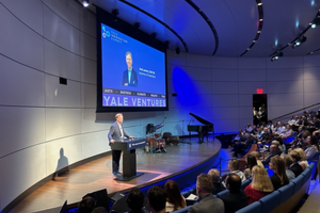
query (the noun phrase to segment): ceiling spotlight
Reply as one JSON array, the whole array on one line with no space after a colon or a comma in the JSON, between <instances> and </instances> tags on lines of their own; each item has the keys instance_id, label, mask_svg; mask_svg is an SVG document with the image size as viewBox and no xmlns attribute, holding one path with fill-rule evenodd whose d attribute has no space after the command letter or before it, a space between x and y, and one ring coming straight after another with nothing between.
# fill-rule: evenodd
<instances>
[{"instance_id":1,"label":"ceiling spotlight","mask_svg":"<svg viewBox=\"0 0 320 213\"><path fill-rule=\"evenodd\" d=\"M260 6L262 5L262 4L261 2L256 5Z\"/></svg>"},{"instance_id":2,"label":"ceiling spotlight","mask_svg":"<svg viewBox=\"0 0 320 213\"><path fill-rule=\"evenodd\" d=\"M89 0L82 0L82 4L84 7L88 7L90 4L89 5Z\"/></svg>"},{"instance_id":3,"label":"ceiling spotlight","mask_svg":"<svg viewBox=\"0 0 320 213\"><path fill-rule=\"evenodd\" d=\"M298 47L307 40L307 37L306 36L303 36L299 37L292 45L293 50L294 48Z\"/></svg>"},{"instance_id":4,"label":"ceiling spotlight","mask_svg":"<svg viewBox=\"0 0 320 213\"><path fill-rule=\"evenodd\" d=\"M315 28L317 25L314 23L312 23L311 26L311 28Z\"/></svg>"},{"instance_id":5,"label":"ceiling spotlight","mask_svg":"<svg viewBox=\"0 0 320 213\"><path fill-rule=\"evenodd\" d=\"M274 55L272 56L271 61L272 62L279 59L279 58L283 56L283 53L280 51L279 51Z\"/></svg>"}]
</instances>

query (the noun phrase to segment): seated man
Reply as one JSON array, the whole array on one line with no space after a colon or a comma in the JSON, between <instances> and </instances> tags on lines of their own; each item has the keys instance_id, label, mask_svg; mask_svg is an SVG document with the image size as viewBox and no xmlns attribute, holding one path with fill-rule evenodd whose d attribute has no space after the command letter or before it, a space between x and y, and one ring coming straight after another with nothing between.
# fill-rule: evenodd
<instances>
[{"instance_id":1,"label":"seated man","mask_svg":"<svg viewBox=\"0 0 320 213\"><path fill-rule=\"evenodd\" d=\"M239 161L235 159L231 159L228 163L228 168L230 171L230 173L237 174L240 178L242 182L246 180L246 178L244 174L244 173L239 170Z\"/></svg>"},{"instance_id":2,"label":"seated man","mask_svg":"<svg viewBox=\"0 0 320 213\"><path fill-rule=\"evenodd\" d=\"M222 183L221 184L220 177L220 172L216 169L211 169L210 171L209 169L208 175L210 175L212 179L213 185L212 195L213 194L215 195L222 191L226 189Z\"/></svg>"},{"instance_id":3,"label":"seated man","mask_svg":"<svg viewBox=\"0 0 320 213\"><path fill-rule=\"evenodd\" d=\"M277 130L276 128L275 134L282 135L284 134L286 128L285 127L281 121L278 121L277 125L278 124Z\"/></svg>"},{"instance_id":4,"label":"seated man","mask_svg":"<svg viewBox=\"0 0 320 213\"><path fill-rule=\"evenodd\" d=\"M225 209L225 213L233 213L244 207L248 205L248 201L246 193L242 190L240 189L241 187L241 180L239 176L231 173L227 176L226 181L226 186L229 191L230 192L226 194L221 197L224 203Z\"/></svg>"},{"instance_id":5,"label":"seated man","mask_svg":"<svg viewBox=\"0 0 320 213\"><path fill-rule=\"evenodd\" d=\"M255 141L255 139L250 133L246 132L245 135L240 138L240 142L236 143L235 142L234 149L234 156L237 157L239 153L240 154L243 154L244 150L243 149L248 146L252 145Z\"/></svg>"},{"instance_id":6,"label":"seated man","mask_svg":"<svg viewBox=\"0 0 320 213\"><path fill-rule=\"evenodd\" d=\"M245 126L244 131L249 132L247 133L251 133L253 129L251 125L251 123L248 123L246 127Z\"/></svg>"},{"instance_id":7,"label":"seated man","mask_svg":"<svg viewBox=\"0 0 320 213\"><path fill-rule=\"evenodd\" d=\"M191 213L204 213L208 212L213 213L217 213L224 212L224 205L222 200L218 198L213 197L212 193L211 193L213 186L212 182L212 178L209 175L205 174L200 174L197 178L196 188L197 194L199 197L199 201L194 205L190 207L188 212Z\"/></svg>"},{"instance_id":8,"label":"seated man","mask_svg":"<svg viewBox=\"0 0 320 213\"><path fill-rule=\"evenodd\" d=\"M272 157L276 156L280 156L278 155L282 152L278 152L280 151L277 146L278 145L272 144L270 147L270 152L266 159L262 161L262 162L264 166L269 165L269 163Z\"/></svg>"},{"instance_id":9,"label":"seated man","mask_svg":"<svg viewBox=\"0 0 320 213\"><path fill-rule=\"evenodd\" d=\"M165 191L162 187L155 185L157 186L153 186L149 189L147 193L148 203L150 210L153 213L165 213L166 200L166 196Z\"/></svg>"}]
</instances>

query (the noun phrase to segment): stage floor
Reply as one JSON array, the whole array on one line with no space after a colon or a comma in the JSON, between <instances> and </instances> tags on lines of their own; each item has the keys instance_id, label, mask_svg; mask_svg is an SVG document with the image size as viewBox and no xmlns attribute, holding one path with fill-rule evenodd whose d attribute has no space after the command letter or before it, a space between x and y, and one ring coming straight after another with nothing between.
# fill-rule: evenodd
<instances>
[{"instance_id":1,"label":"stage floor","mask_svg":"<svg viewBox=\"0 0 320 213\"><path fill-rule=\"evenodd\" d=\"M112 171L112 162L111 155L95 160L72 169L62 177L58 177L54 180L50 181L38 189L23 200L14 208L10 211L15 213L20 212L26 213L31 212L36 212L61 207L67 199L69 204L76 203L80 201L83 195L106 188L109 195L119 191L126 192L136 186L141 188L179 174L195 167L205 162L220 152L221 146L219 140L215 139L211 136L208 143L204 143L200 144L196 142L197 138L193 138L192 145L186 144L180 144L177 146L167 146L167 153L153 154L148 154L141 150L137 150L137 170L140 172L145 172L145 174L127 182L113 180ZM120 171L122 171L122 160L120 163Z\"/></svg>"}]
</instances>

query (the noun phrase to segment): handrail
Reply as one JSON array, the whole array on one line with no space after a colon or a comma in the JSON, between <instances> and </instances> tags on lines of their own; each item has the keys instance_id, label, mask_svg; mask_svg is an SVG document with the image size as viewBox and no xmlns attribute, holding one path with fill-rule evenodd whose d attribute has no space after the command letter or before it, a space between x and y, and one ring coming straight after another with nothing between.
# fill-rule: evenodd
<instances>
[{"instance_id":1,"label":"handrail","mask_svg":"<svg viewBox=\"0 0 320 213\"><path fill-rule=\"evenodd\" d=\"M320 102L316 103L311 105L298 110L296 110L294 111L281 116L271 119L272 121L277 120L284 117L288 116L294 113L297 113L303 110L305 110L309 108L316 107L314 106L320 105Z\"/></svg>"}]
</instances>

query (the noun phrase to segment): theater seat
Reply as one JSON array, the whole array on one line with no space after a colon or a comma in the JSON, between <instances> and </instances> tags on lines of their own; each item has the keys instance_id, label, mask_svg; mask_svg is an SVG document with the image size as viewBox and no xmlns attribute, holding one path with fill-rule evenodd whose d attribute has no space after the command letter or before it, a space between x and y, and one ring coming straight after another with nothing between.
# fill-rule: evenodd
<instances>
[{"instance_id":1,"label":"theater seat","mask_svg":"<svg viewBox=\"0 0 320 213\"><path fill-rule=\"evenodd\" d=\"M294 185L292 182L288 184L278 189L278 190L280 194L279 204L283 203L284 202L288 199L293 195Z\"/></svg>"},{"instance_id":2,"label":"theater seat","mask_svg":"<svg viewBox=\"0 0 320 213\"><path fill-rule=\"evenodd\" d=\"M313 164L311 168L310 166L312 165L309 165L304 171L302 174L304 176L304 180L303 183L307 182L308 180L311 176L313 172Z\"/></svg>"},{"instance_id":3,"label":"theater seat","mask_svg":"<svg viewBox=\"0 0 320 213\"><path fill-rule=\"evenodd\" d=\"M253 178L250 178L246 179L243 183L242 181L241 188L243 190L251 183L252 179Z\"/></svg>"},{"instance_id":4,"label":"theater seat","mask_svg":"<svg viewBox=\"0 0 320 213\"><path fill-rule=\"evenodd\" d=\"M268 213L272 211L272 210L276 208L279 203L280 197L280 193L281 192L277 191L272 192L272 193L261 198L259 202L261 203L261 209L260 213Z\"/></svg>"},{"instance_id":5,"label":"theater seat","mask_svg":"<svg viewBox=\"0 0 320 213\"><path fill-rule=\"evenodd\" d=\"M254 202L247 206L235 212L236 213L260 213L261 207L261 206L260 202L256 201L257 202Z\"/></svg>"},{"instance_id":6,"label":"theater seat","mask_svg":"<svg viewBox=\"0 0 320 213\"><path fill-rule=\"evenodd\" d=\"M294 185L294 189L293 194L294 194L303 186L304 182L304 176L305 175L301 174L299 176L292 180L292 182Z\"/></svg>"},{"instance_id":7,"label":"theater seat","mask_svg":"<svg viewBox=\"0 0 320 213\"><path fill-rule=\"evenodd\" d=\"M220 197L228 193L229 192L226 188L226 190L222 191L217 194L217 197L222 198Z\"/></svg>"},{"instance_id":8,"label":"theater seat","mask_svg":"<svg viewBox=\"0 0 320 213\"><path fill-rule=\"evenodd\" d=\"M176 211L173 212L175 213L187 213L190 207L191 206L187 206L187 207L180 209Z\"/></svg>"}]
</instances>

